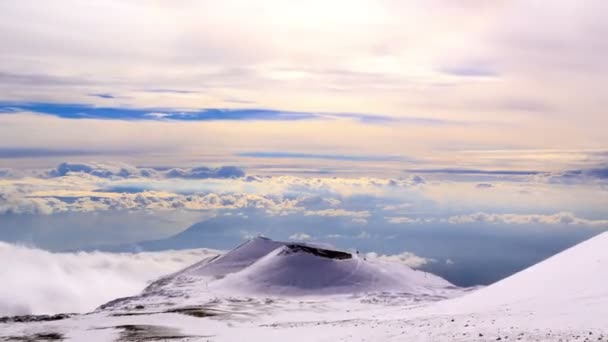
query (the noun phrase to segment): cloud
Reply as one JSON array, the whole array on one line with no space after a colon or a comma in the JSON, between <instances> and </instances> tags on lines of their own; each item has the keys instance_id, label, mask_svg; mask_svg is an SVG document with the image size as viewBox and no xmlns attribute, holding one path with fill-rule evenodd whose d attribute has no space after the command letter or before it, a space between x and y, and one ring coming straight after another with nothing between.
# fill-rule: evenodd
<instances>
[{"instance_id":1,"label":"cloud","mask_svg":"<svg viewBox=\"0 0 608 342\"><path fill-rule=\"evenodd\" d=\"M0 242L0 276L2 283L0 290L0 315L47 314L67 312L88 312L111 299L137 294L150 282L161 276L171 273L212 255L217 255L216 251L204 249L193 250L118 254L97 252L53 253L34 248Z\"/></svg>"},{"instance_id":2,"label":"cloud","mask_svg":"<svg viewBox=\"0 0 608 342\"><path fill-rule=\"evenodd\" d=\"M385 217L385 219L388 223L393 224L409 224L418 223L422 222L422 220L418 218L413 218L402 216L400 217Z\"/></svg>"},{"instance_id":3,"label":"cloud","mask_svg":"<svg viewBox=\"0 0 608 342\"><path fill-rule=\"evenodd\" d=\"M549 183L558 184L580 184L600 182L608 182L608 167L600 166L602 167L591 168L587 169L571 170L543 174L538 176L537 180Z\"/></svg>"},{"instance_id":4,"label":"cloud","mask_svg":"<svg viewBox=\"0 0 608 342\"><path fill-rule=\"evenodd\" d=\"M246 176L240 168L228 166L215 168L204 167L186 168L158 167L138 167L122 163L63 163L50 170L24 170L17 174L11 170L3 170L3 186L0 198L0 214L53 214L71 212L86 212L120 210L150 210L154 211L181 210L229 210L243 208L265 209L268 215L283 215L300 214L305 216L350 217L355 224L364 224L373 213L368 210L350 210L344 200L352 196L379 196L402 188L414 186L415 182L409 179L388 179L364 177L359 178L274 176Z\"/></svg>"},{"instance_id":5,"label":"cloud","mask_svg":"<svg viewBox=\"0 0 608 342\"><path fill-rule=\"evenodd\" d=\"M308 153L286 152L243 152L236 155L243 157L260 158L292 159L321 159L345 161L398 161L406 159L399 156L355 155L337 154L322 154Z\"/></svg>"},{"instance_id":6,"label":"cloud","mask_svg":"<svg viewBox=\"0 0 608 342\"><path fill-rule=\"evenodd\" d=\"M360 218L356 217L351 220L352 223L360 225L364 225L368 224L368 220L364 218Z\"/></svg>"},{"instance_id":7,"label":"cloud","mask_svg":"<svg viewBox=\"0 0 608 342\"><path fill-rule=\"evenodd\" d=\"M196 93L196 91L181 89L177 89L157 88L148 88L150 89L146 89L142 90L145 92L154 93L160 93L179 94L191 94Z\"/></svg>"},{"instance_id":8,"label":"cloud","mask_svg":"<svg viewBox=\"0 0 608 342\"><path fill-rule=\"evenodd\" d=\"M390 216L384 217L387 222L391 224L415 224L439 222L444 222L462 225L475 223L490 224L527 225L533 224L556 225L575 225L604 228L608 228L608 220L604 219L587 219L578 217L570 212L560 212L553 214L515 214L517 213L503 214L479 212L477 213L449 216L448 218L438 218L434 217L422 218L412 218L404 216Z\"/></svg>"},{"instance_id":9,"label":"cloud","mask_svg":"<svg viewBox=\"0 0 608 342\"><path fill-rule=\"evenodd\" d=\"M73 156L91 156L105 154L111 154L128 153L125 151L120 152L114 151L88 150L70 149L58 149L38 148L4 147L0 149L0 158L7 159L30 158L66 157Z\"/></svg>"},{"instance_id":10,"label":"cloud","mask_svg":"<svg viewBox=\"0 0 608 342\"><path fill-rule=\"evenodd\" d=\"M518 225L525 224L567 225L580 225L593 227L608 228L608 220L602 219L597 220L581 218L570 212L561 212L553 214L496 214L480 212L472 214L452 216L447 219L447 222L454 224L487 223L496 224L514 224Z\"/></svg>"},{"instance_id":11,"label":"cloud","mask_svg":"<svg viewBox=\"0 0 608 342\"><path fill-rule=\"evenodd\" d=\"M354 237L357 239L369 239L373 236L371 234L366 231L362 231Z\"/></svg>"},{"instance_id":12,"label":"cloud","mask_svg":"<svg viewBox=\"0 0 608 342\"><path fill-rule=\"evenodd\" d=\"M481 189L493 188L494 186L493 184L487 183L479 183L475 185L476 188Z\"/></svg>"},{"instance_id":13,"label":"cloud","mask_svg":"<svg viewBox=\"0 0 608 342\"><path fill-rule=\"evenodd\" d=\"M178 169L176 168L168 170L163 174L168 178L175 178L196 179L219 178L239 178L245 176L245 172L241 168L234 166L223 166L218 168L198 167L187 169Z\"/></svg>"},{"instance_id":14,"label":"cloud","mask_svg":"<svg viewBox=\"0 0 608 342\"><path fill-rule=\"evenodd\" d=\"M437 169L411 169L406 171L411 173L436 174L445 174L468 175L488 175L521 176L530 176L545 173L541 171L525 170L526 171L518 170L493 170L471 169L445 168L439 168Z\"/></svg>"},{"instance_id":15,"label":"cloud","mask_svg":"<svg viewBox=\"0 0 608 342\"><path fill-rule=\"evenodd\" d=\"M463 64L445 67L439 69L440 72L450 75L464 77L483 77L496 78L500 76L496 70L485 63L471 63L467 64Z\"/></svg>"},{"instance_id":16,"label":"cloud","mask_svg":"<svg viewBox=\"0 0 608 342\"><path fill-rule=\"evenodd\" d=\"M65 203L58 199L54 198L46 198L42 199L36 198L27 198L23 191L8 191L4 192L0 192L0 214L4 214L19 215L23 214L46 215L50 215L55 213L67 211Z\"/></svg>"},{"instance_id":17,"label":"cloud","mask_svg":"<svg viewBox=\"0 0 608 342\"><path fill-rule=\"evenodd\" d=\"M186 195L154 191L147 191L112 193L82 193L76 196L42 195L35 196L22 192L14 191L0 193L0 214L32 214L47 215L70 212L87 212L119 210L124 211L144 210L161 211L187 210L196 211L219 210L227 210L248 208L265 209L268 215L284 215L303 212L306 208L297 206L297 201L279 196L267 196L244 193L210 193ZM362 214L356 212L340 211L334 213L310 211L309 215L332 216L357 216Z\"/></svg>"},{"instance_id":18,"label":"cloud","mask_svg":"<svg viewBox=\"0 0 608 342\"><path fill-rule=\"evenodd\" d=\"M125 178L136 174L137 172L136 168L118 165L110 165L94 163L69 163L65 162L58 165L57 168L50 170L47 173L49 177L62 177L72 173L83 173L102 178L120 177Z\"/></svg>"},{"instance_id":19,"label":"cloud","mask_svg":"<svg viewBox=\"0 0 608 342\"><path fill-rule=\"evenodd\" d=\"M105 99L113 99L117 98L113 95L108 93L95 93L93 94L88 94L91 96L100 98Z\"/></svg>"},{"instance_id":20,"label":"cloud","mask_svg":"<svg viewBox=\"0 0 608 342\"><path fill-rule=\"evenodd\" d=\"M311 240L312 238L313 237L308 234L304 233L296 233L290 236L289 237L290 240L295 240L302 241Z\"/></svg>"},{"instance_id":21,"label":"cloud","mask_svg":"<svg viewBox=\"0 0 608 342\"><path fill-rule=\"evenodd\" d=\"M412 207L412 203L403 203L399 204L394 204L386 205L382 207L382 210L387 211L397 211L410 208Z\"/></svg>"},{"instance_id":22,"label":"cloud","mask_svg":"<svg viewBox=\"0 0 608 342\"><path fill-rule=\"evenodd\" d=\"M83 173L102 178L118 178L141 177L179 178L190 179L227 178L239 178L245 176L245 172L241 168L234 166L224 166L216 168L203 167L183 168L152 168L136 167L125 164L82 163L69 163L63 162L58 167L47 172L48 176L53 177L62 177L72 173Z\"/></svg>"},{"instance_id":23,"label":"cloud","mask_svg":"<svg viewBox=\"0 0 608 342\"><path fill-rule=\"evenodd\" d=\"M351 211L343 209L335 209L331 209L317 210L309 210L304 212L304 216L315 216L338 217L345 217L362 218L364 219L370 217L371 213L368 211Z\"/></svg>"},{"instance_id":24,"label":"cloud","mask_svg":"<svg viewBox=\"0 0 608 342\"><path fill-rule=\"evenodd\" d=\"M365 254L365 258L387 262L398 263L406 265L412 268L419 268L436 261L433 259L422 257L410 252L403 252L399 254L391 255L386 255L378 254L374 252L370 252Z\"/></svg>"},{"instance_id":25,"label":"cloud","mask_svg":"<svg viewBox=\"0 0 608 342\"><path fill-rule=\"evenodd\" d=\"M0 168L0 178L4 178L13 177L17 174L13 171L15 170L4 168Z\"/></svg>"},{"instance_id":26,"label":"cloud","mask_svg":"<svg viewBox=\"0 0 608 342\"><path fill-rule=\"evenodd\" d=\"M38 8L29 0L3 4L2 11L6 16L0 38L3 42L2 89L3 97L20 102L43 101L84 102L94 108L74 109L66 115L78 116L81 112L95 117L108 116L98 104L112 101L87 94L123 94L128 97L123 110L138 108L151 113L166 113L174 120L187 120L188 109L203 103L221 111L228 97L254 101L262 111L266 108L308 113L324 111L347 113L352 111L377 112L387 118L404 116L408 113L441 113L437 120L459 117L469 122L482 116L492 123L474 129L458 127L456 134L443 127L441 131L404 132L396 129L381 142L353 133L333 135L356 137L356 147L383 146L382 151L365 151L369 154L390 155L402 148L409 150L421 146L437 146L429 155L465 137L477 147L513 145L539 148L560 145L606 146L601 128L606 126L602 105L589 105L603 100L600 85L605 84L605 63L607 52L600 38L607 28L601 15L605 5L595 0L576 7L563 0L546 9L537 3L493 1L489 4L473 1L474 5L456 6L444 1L362 1L350 5L347 14L341 4L328 5L320 1L311 1L297 8L278 1L268 1L263 4L190 2L177 4L133 2L52 3ZM539 103L549 102L557 114L531 120L526 115L508 115L496 109L507 98L532 93ZM536 13L542 13L543 27L529 27ZM497 105L494 110L480 109L473 104L482 101ZM66 44L65 39L76 27L82 33ZM359 116L358 122L383 121L383 118ZM497 82L488 82L486 75L506 75ZM573 128L571 114L576 112L581 124ZM263 118L266 114L249 113L245 117ZM535 133L549 126L541 140ZM134 16L139 18L137 31L132 26ZM55 30L39 30L40 26L54 26ZM40 56L46 56L46 63L35 63ZM199 116L212 118L216 113L204 113ZM513 143L514 134L523 138ZM82 13L75 19L70 13ZM241 112L236 120L245 120ZM112 12L112 19L102 14ZM571 138L563 141L565 132ZM391 140L400 134L402 140ZM444 39L447 31L452 39Z\"/></svg>"}]
</instances>

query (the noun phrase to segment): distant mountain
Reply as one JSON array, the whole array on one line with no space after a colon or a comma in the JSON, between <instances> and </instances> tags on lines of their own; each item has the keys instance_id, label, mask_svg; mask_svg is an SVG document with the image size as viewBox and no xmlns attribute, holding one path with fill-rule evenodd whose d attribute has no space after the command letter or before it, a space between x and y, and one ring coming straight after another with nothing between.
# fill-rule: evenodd
<instances>
[{"instance_id":1,"label":"distant mountain","mask_svg":"<svg viewBox=\"0 0 608 342\"><path fill-rule=\"evenodd\" d=\"M222 220L211 219L196 223L181 232L169 237L162 239L142 241L134 243L115 245L106 245L90 246L84 250L96 250L112 252L128 252L151 251L175 250L201 248L207 248L223 250L228 250L243 240L242 236L238 235L231 236L226 234L225 230L226 226L235 227L236 231L241 224L243 230L252 228L247 222L240 218L222 217Z\"/></svg>"}]
</instances>

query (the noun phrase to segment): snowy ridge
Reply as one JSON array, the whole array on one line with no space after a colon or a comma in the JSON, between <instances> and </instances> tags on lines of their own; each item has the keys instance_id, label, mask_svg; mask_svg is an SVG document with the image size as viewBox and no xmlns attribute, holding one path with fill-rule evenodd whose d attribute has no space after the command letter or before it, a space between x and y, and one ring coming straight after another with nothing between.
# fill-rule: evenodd
<instances>
[{"instance_id":1,"label":"snowy ridge","mask_svg":"<svg viewBox=\"0 0 608 342\"><path fill-rule=\"evenodd\" d=\"M531 322L536 326L548 326L602 328L608 327L608 233L603 233L514 275L469 295L438 304L437 309L449 313L507 313L512 317L522 317L520 325L526 325ZM525 318L534 317L533 321Z\"/></svg>"}]
</instances>

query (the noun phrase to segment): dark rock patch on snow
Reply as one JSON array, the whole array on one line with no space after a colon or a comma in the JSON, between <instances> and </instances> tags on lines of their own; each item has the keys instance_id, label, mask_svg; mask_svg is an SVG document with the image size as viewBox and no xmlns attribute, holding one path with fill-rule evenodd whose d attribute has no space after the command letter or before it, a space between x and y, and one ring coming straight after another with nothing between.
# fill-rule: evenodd
<instances>
[{"instance_id":1,"label":"dark rock patch on snow","mask_svg":"<svg viewBox=\"0 0 608 342\"><path fill-rule=\"evenodd\" d=\"M325 249L301 244L290 243L285 245L288 248L280 254L305 253L314 255L319 257L337 260L344 260L353 258L350 253L334 250Z\"/></svg>"}]
</instances>

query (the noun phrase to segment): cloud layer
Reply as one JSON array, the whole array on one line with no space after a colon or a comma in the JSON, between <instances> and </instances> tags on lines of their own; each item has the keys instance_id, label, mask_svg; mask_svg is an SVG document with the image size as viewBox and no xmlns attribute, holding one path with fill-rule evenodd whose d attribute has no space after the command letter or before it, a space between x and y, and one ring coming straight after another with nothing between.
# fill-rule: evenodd
<instances>
[{"instance_id":1,"label":"cloud layer","mask_svg":"<svg viewBox=\"0 0 608 342\"><path fill-rule=\"evenodd\" d=\"M0 290L0 316L31 314L48 314L66 312L87 312L112 299L136 294L144 288L148 282L194 263L218 252L204 249L193 250L139 253L133 254L125 253L121 254L96 252L60 253L52 253L34 248L0 242L0 276L2 283Z\"/></svg>"}]
</instances>

